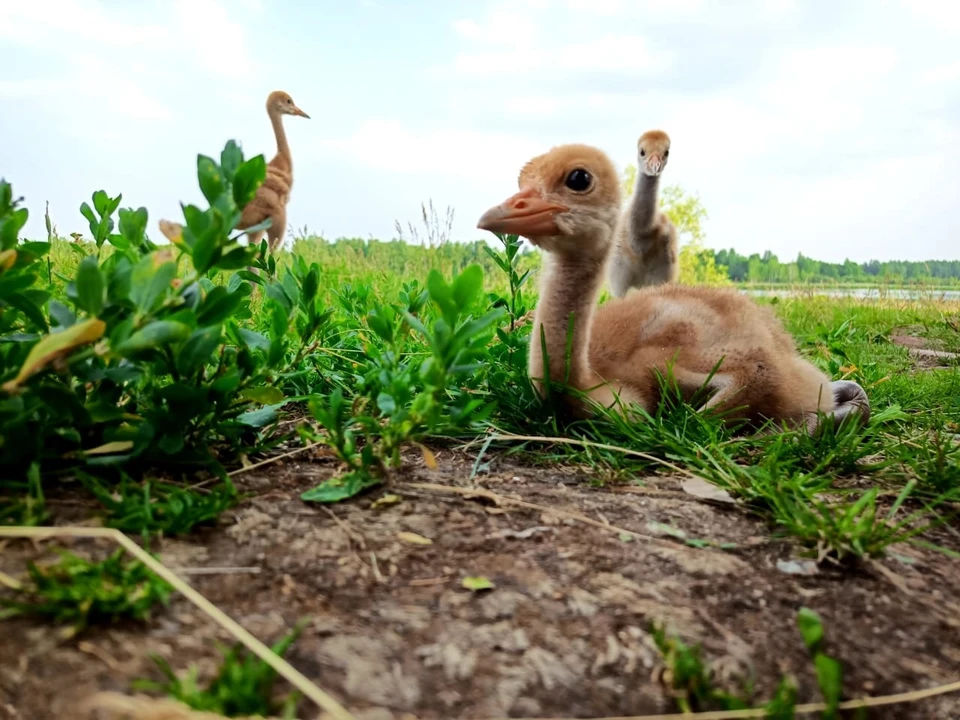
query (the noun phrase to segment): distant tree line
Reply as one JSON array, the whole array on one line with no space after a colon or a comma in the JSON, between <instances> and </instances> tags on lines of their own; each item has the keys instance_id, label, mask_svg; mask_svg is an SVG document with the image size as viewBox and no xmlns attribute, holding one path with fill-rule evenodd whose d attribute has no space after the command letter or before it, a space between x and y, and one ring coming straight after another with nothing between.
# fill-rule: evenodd
<instances>
[{"instance_id":1,"label":"distant tree line","mask_svg":"<svg viewBox=\"0 0 960 720\"><path fill-rule=\"evenodd\" d=\"M699 198L678 185L666 185L660 192L661 208L677 229L680 243L680 283L695 285L728 285L732 283L772 284L891 285L960 285L960 260L933 260L924 262L871 260L860 264L848 259L841 263L819 261L799 253L794 261L782 261L770 251L744 256L732 249L716 251L706 247L703 225L709 214ZM388 241L356 238L340 238L330 241L309 232L307 228L294 232L294 250L308 261L319 261L331 282L342 272L345 278L355 276L357 272L368 272L420 276L435 266L457 274L470 264L479 263L488 277L497 277L500 271L484 249L485 241L450 242L454 210L448 207L442 219L431 200L421 205L422 228L408 222L406 229L396 221L397 238ZM636 165L628 165L621 176L623 195L630 197L636 181ZM525 243L520 264L524 269L533 270L539 265L540 255ZM497 242L488 235L487 242Z\"/></svg>"},{"instance_id":2,"label":"distant tree line","mask_svg":"<svg viewBox=\"0 0 960 720\"><path fill-rule=\"evenodd\" d=\"M678 193L676 198L669 195L666 209L681 231L681 282L688 284L725 284L732 283L775 284L951 285L960 284L960 260L939 260L923 262L873 260L862 263L847 260L840 264L821 261L799 254L794 261L782 261L771 251L742 256L733 249L715 251L703 246L696 215L696 202ZM349 277L360 270L414 276L424 275L433 266L457 273L472 263L479 263L487 274L495 277L500 271L484 250L485 241L452 242L430 247L396 239L388 241L357 238L340 238L331 241L312 235L298 237L293 250L310 261L316 260L324 266L328 275L336 274L340 265ZM522 266L532 270L539 265L540 254L524 244Z\"/></svg>"},{"instance_id":3,"label":"distant tree line","mask_svg":"<svg viewBox=\"0 0 960 720\"><path fill-rule=\"evenodd\" d=\"M902 261L873 261L858 263L848 259L841 263L833 263L812 259L800 253L794 261L784 262L769 250L763 254L755 253L749 256L740 255L733 248L714 252L715 265L726 268L726 272L732 282L765 283L826 283L830 284L845 283L953 284L960 281L960 260Z\"/></svg>"}]
</instances>

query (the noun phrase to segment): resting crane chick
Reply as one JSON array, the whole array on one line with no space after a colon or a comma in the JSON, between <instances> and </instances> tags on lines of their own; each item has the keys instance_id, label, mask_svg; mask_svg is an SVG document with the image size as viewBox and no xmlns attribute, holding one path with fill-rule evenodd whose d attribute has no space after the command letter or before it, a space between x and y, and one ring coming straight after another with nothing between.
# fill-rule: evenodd
<instances>
[{"instance_id":1,"label":"resting crane chick","mask_svg":"<svg viewBox=\"0 0 960 720\"><path fill-rule=\"evenodd\" d=\"M670 149L670 137L662 130L651 130L642 134L638 141L638 170L633 193L620 217L615 233L614 246L609 267L609 285L613 297L622 297L632 288L676 282L679 276L677 233L673 224L659 209L659 193L660 177L668 161Z\"/></svg>"},{"instance_id":2,"label":"resting crane chick","mask_svg":"<svg viewBox=\"0 0 960 720\"><path fill-rule=\"evenodd\" d=\"M293 183L293 166L291 152L282 120L282 115L294 115L310 119L309 115L299 108L288 93L279 90L270 93L266 102L266 108L276 137L277 153L268 163L265 178L254 198L243 209L240 224L241 229L252 227L270 218L272 222L270 227L266 229L270 251L275 251L283 241L286 225L286 210ZM251 244L259 244L265 231L260 230L252 233L248 233L248 239Z\"/></svg>"},{"instance_id":3,"label":"resting crane chick","mask_svg":"<svg viewBox=\"0 0 960 720\"><path fill-rule=\"evenodd\" d=\"M519 234L544 250L540 296L536 309L529 358L529 374L543 394L542 378L568 384L604 406L614 405L616 392L623 402L635 402L651 413L661 398L655 370L665 374L670 363L679 389L688 400L703 385L711 395L700 409L713 408L727 412L726 418L757 422L767 419L817 430L817 410L840 419L856 414L866 421L870 405L860 385L847 381L834 383L798 354L793 341L768 307L762 307L735 290L671 285L649 286L597 308L596 304L620 211L620 186L613 164L602 151L586 145L564 145L531 159L518 174L519 192L483 214L477 227L494 232ZM573 414L582 417L590 414L588 405L570 393L564 398ZM565 367L568 322L572 313L573 325L569 376ZM548 376L540 340L542 330L547 352ZM710 372L722 358L723 363L711 379Z\"/></svg>"}]
</instances>

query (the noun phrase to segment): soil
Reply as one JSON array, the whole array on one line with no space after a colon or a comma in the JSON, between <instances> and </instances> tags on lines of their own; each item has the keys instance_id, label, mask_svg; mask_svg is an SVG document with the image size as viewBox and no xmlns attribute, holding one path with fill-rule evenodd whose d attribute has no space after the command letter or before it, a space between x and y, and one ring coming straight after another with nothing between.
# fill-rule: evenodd
<instances>
[{"instance_id":1,"label":"soil","mask_svg":"<svg viewBox=\"0 0 960 720\"><path fill-rule=\"evenodd\" d=\"M314 618L286 658L362 720L537 717L579 718L666 713L676 708L663 683L662 661L650 635L651 622L662 622L688 642L699 642L718 683L732 689L752 675L758 701L768 698L784 672L797 677L801 702L820 700L810 658L795 625L798 609L809 606L823 617L827 652L843 662L845 699L918 690L957 680L960 670L960 560L912 546L896 547L880 562L857 570L810 566L792 542L771 539L770 528L737 507L684 492L679 478L646 478L642 485L597 488L584 470L522 467L498 458L472 481L470 459L442 450L435 471L413 457L392 486L329 508L306 505L298 496L337 470L329 457L304 455L236 476L239 487L252 495L213 528L159 543L161 560L256 636L270 645L305 615ZM54 626L20 618L3 623L0 657L0 719L76 718L76 702L98 690L128 691L132 678L159 677L148 654L157 652L181 674L193 662L207 678L218 663L217 643L233 640L182 596L176 595L146 623L91 630L65 641ZM960 718L960 693L873 711L868 718ZM0 571L20 577L28 560L46 561L51 545L16 540L2 546ZM114 548L98 540L56 541L82 554L101 557ZM480 488L533 507L455 493L451 488ZM468 575L488 578L495 588L472 592L461 584ZM84 518L86 509L63 503L60 524ZM693 548L674 536L677 530L718 546ZM956 532L930 538L957 551ZM317 718L320 712L304 700L299 718ZM414 533L433 542L419 545L404 533ZM623 528L645 536L628 539Z\"/></svg>"},{"instance_id":2,"label":"soil","mask_svg":"<svg viewBox=\"0 0 960 720\"><path fill-rule=\"evenodd\" d=\"M941 344L924 337L912 334L908 328L895 329L890 337L891 343L907 348L910 355L917 369L923 371L956 367L960 362L960 354L939 349Z\"/></svg>"}]
</instances>

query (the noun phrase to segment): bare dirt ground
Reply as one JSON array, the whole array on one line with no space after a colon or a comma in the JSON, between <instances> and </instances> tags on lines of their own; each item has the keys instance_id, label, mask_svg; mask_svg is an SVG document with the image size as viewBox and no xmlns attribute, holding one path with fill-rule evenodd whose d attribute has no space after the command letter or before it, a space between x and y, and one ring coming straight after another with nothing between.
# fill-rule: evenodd
<instances>
[{"instance_id":1,"label":"bare dirt ground","mask_svg":"<svg viewBox=\"0 0 960 720\"><path fill-rule=\"evenodd\" d=\"M584 472L520 467L501 460L470 481L468 461L447 450L438 454L439 470L426 470L418 456L391 487L327 509L303 504L298 495L335 471L330 459L306 456L240 475L237 484L253 496L222 517L219 527L160 543L161 559L234 619L270 645L307 614L313 619L286 659L363 720L643 715L668 712L674 707L661 681L662 665L649 632L651 621L665 622L689 642L702 642L706 658L726 687L754 674L758 700L767 699L784 671L798 677L801 702L820 700L811 665L794 620L804 604L822 615L829 653L843 662L846 699L933 687L960 678L960 561L913 547L898 547L879 566L854 572L827 568L810 575L785 572L783 562L800 559L793 543L771 539L770 528L733 506L707 502L682 491L678 479L657 477L634 489L591 488ZM184 598L174 594L169 607L158 611L149 623L92 630L65 642L52 626L25 620L3 622L0 649L0 719L75 718L77 701L97 690L129 691L130 679L158 676L147 654L160 653L179 673L194 661L209 675L219 660L214 641L232 640ZM876 709L868 718L960 719L960 695L951 695L903 706ZM8 541L0 553L0 570L18 577L28 559L49 559L48 544ZM539 509L431 489L423 484L478 488L545 508ZM680 529L690 538L736 544L731 550L690 547L662 532L662 525ZM73 551L101 556L114 548L98 541L67 541ZM496 587L475 593L461 586L466 576L485 576ZM77 521L85 511L67 504L60 522ZM298 717L317 718L320 712L304 700ZM627 541L620 528L656 538ZM955 534L932 539L958 550ZM407 532L432 540L431 544L411 543Z\"/></svg>"},{"instance_id":2,"label":"bare dirt ground","mask_svg":"<svg viewBox=\"0 0 960 720\"><path fill-rule=\"evenodd\" d=\"M943 343L915 334L916 330L911 328L898 328L893 331L890 338L891 342L907 349L916 366L917 371L944 369L955 367L960 361L960 354L943 349Z\"/></svg>"}]
</instances>

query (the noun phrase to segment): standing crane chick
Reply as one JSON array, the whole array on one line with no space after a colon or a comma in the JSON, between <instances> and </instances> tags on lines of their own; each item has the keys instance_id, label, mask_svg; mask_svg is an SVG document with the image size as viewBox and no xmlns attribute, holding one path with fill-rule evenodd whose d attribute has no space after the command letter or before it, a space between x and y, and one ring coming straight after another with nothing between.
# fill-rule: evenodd
<instances>
[{"instance_id":1,"label":"standing crane chick","mask_svg":"<svg viewBox=\"0 0 960 720\"><path fill-rule=\"evenodd\" d=\"M615 244L609 268L609 286L614 297L622 297L630 288L676 282L679 270L676 228L659 209L659 192L660 176L667 164L670 150L670 137L662 130L649 130L638 139L638 173L633 194L620 218L615 235Z\"/></svg>"},{"instance_id":2,"label":"standing crane chick","mask_svg":"<svg viewBox=\"0 0 960 720\"><path fill-rule=\"evenodd\" d=\"M270 93L265 104L275 134L277 145L277 154L268 162L265 180L259 187L255 197L243 209L240 225L243 229L254 226L269 218L273 221L266 231L271 252L275 251L282 242L286 226L286 207L289 200L293 182L293 167L290 149L282 121L282 115L294 115L310 119L309 115L299 108L288 93L279 90ZM250 244L258 244L262 239L264 230L247 234Z\"/></svg>"}]
</instances>

